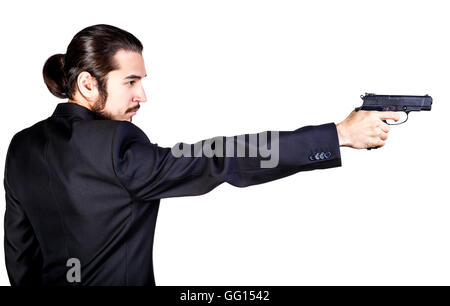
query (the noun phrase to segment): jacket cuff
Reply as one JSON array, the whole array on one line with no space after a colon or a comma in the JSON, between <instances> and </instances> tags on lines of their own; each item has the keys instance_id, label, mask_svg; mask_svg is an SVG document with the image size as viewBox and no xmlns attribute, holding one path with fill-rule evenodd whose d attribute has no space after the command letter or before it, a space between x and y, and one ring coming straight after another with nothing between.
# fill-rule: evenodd
<instances>
[{"instance_id":1,"label":"jacket cuff","mask_svg":"<svg viewBox=\"0 0 450 306\"><path fill-rule=\"evenodd\" d=\"M294 131L294 136L293 140L296 148L290 152L296 152L295 156L284 156L289 159L293 158L302 170L322 169L341 166L341 158L339 142L337 131L335 123L328 123L323 125L311 126L305 126ZM281 156L284 152L279 152Z\"/></svg>"}]
</instances>

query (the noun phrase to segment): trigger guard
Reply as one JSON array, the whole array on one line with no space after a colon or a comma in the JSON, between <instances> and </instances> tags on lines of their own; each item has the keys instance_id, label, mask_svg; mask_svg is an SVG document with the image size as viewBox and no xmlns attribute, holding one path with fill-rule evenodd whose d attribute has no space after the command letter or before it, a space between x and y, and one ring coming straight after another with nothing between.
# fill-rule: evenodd
<instances>
[{"instance_id":1,"label":"trigger guard","mask_svg":"<svg viewBox=\"0 0 450 306\"><path fill-rule=\"evenodd\" d=\"M406 113L407 117L406 120L402 121L404 122L396 123L392 123L392 124L387 122L387 120L383 120L386 124L391 125L399 125L404 123L408 120L409 116L409 112L403 112Z\"/></svg>"}]
</instances>

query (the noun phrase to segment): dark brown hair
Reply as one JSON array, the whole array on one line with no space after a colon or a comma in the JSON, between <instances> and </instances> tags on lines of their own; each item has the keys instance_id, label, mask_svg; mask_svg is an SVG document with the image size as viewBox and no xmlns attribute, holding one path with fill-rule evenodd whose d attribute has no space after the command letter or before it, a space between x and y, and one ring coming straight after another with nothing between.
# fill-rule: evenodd
<instances>
[{"instance_id":1,"label":"dark brown hair","mask_svg":"<svg viewBox=\"0 0 450 306\"><path fill-rule=\"evenodd\" d=\"M67 98L73 99L77 86L77 79L80 72L87 71L96 79L101 98L105 103L107 95L106 86L108 72L119 69L118 65L114 60L114 56L117 51L121 50L137 52L142 54L143 47L141 43L135 36L128 32L119 28L110 25L102 24L98 24L86 28L77 33L68 46L66 54L56 54L48 58L43 68L43 73L44 81L51 93L57 97L62 99Z\"/></svg>"}]
</instances>

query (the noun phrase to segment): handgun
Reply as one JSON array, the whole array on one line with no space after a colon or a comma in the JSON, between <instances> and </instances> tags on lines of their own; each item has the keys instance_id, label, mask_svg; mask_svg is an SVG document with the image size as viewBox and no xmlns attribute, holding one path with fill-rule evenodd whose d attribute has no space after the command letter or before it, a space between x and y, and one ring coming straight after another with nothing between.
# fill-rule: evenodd
<instances>
[{"instance_id":1,"label":"handgun","mask_svg":"<svg viewBox=\"0 0 450 306\"><path fill-rule=\"evenodd\" d=\"M428 95L421 96L403 95L378 95L371 93L366 93L363 97L363 95L360 96L363 101L363 105L354 109L357 111L361 110L370 111L400 111L405 112L407 116L405 121L394 124L389 123L385 120L383 120L386 124L391 125L398 125L406 122L409 116L409 112L414 111L430 111L432 103L432 97ZM372 148L368 148L369 151Z\"/></svg>"}]
</instances>

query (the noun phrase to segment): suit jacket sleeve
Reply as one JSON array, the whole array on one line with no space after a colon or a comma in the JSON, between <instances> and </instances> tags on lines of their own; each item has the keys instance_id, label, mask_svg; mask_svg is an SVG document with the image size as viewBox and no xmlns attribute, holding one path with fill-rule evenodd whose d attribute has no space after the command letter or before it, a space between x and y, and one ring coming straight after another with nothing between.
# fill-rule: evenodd
<instances>
[{"instance_id":1,"label":"suit jacket sleeve","mask_svg":"<svg viewBox=\"0 0 450 306\"><path fill-rule=\"evenodd\" d=\"M152 143L140 129L130 122L121 121L117 127L112 150L113 166L116 174L124 186L134 197L144 200L151 200L171 197L200 195L208 192L220 184L226 182L234 186L243 187L267 182L291 175L297 172L341 166L341 161L338 138L335 124L331 123L315 126L306 126L293 131L278 131L278 162L276 167L268 168L261 167L261 161L268 160L257 153L257 157L249 157L249 151L255 152L259 150L251 140L249 134L245 134L245 142L239 142L238 137L232 137L235 149L238 145L245 146L246 157L228 156L225 146L228 139L222 137L223 157L214 156L208 157L203 154L199 157L183 157L175 157L170 148L164 148ZM267 143L271 147L275 142L268 136ZM209 141L211 144L212 138L201 142ZM263 135L259 132L258 137Z\"/></svg>"},{"instance_id":2,"label":"suit jacket sleeve","mask_svg":"<svg viewBox=\"0 0 450 306\"><path fill-rule=\"evenodd\" d=\"M5 261L9 280L12 286L28 286L41 284L41 275L42 259L41 250L37 239L35 235L31 224L24 210L9 184L7 171L8 157L5 168L4 183L6 203L6 207L4 221L4 239Z\"/></svg>"}]
</instances>

